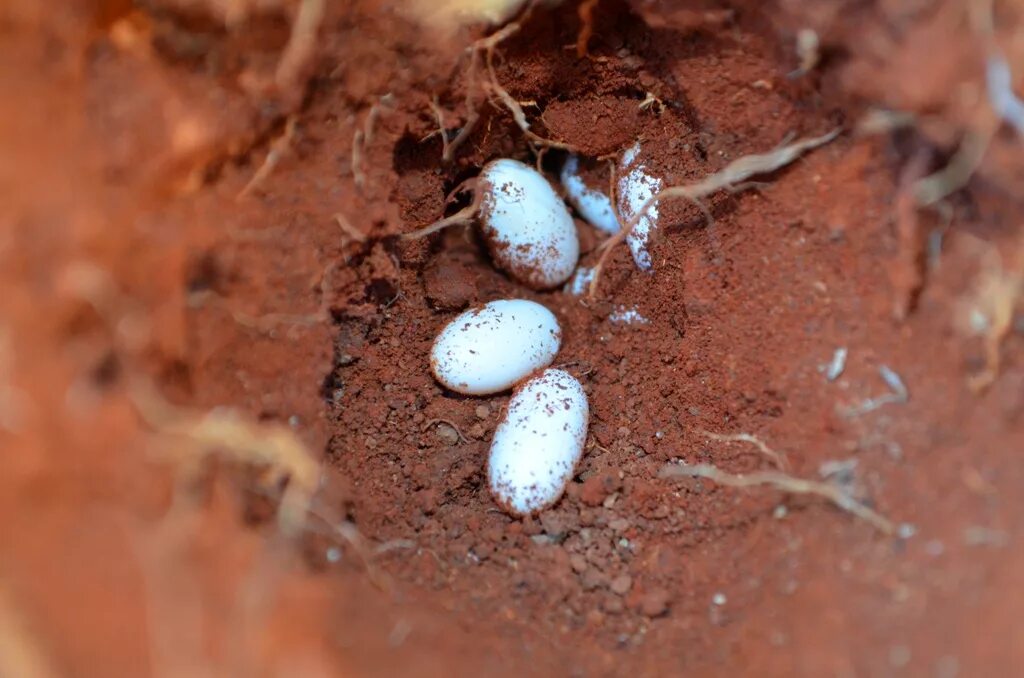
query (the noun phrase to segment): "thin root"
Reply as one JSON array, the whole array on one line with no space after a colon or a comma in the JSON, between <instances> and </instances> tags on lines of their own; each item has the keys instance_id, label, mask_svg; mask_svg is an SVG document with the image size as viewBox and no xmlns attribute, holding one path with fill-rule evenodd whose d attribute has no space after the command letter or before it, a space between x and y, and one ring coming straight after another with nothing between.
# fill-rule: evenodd
<instances>
[{"instance_id":1,"label":"thin root","mask_svg":"<svg viewBox=\"0 0 1024 678\"><path fill-rule=\"evenodd\" d=\"M460 441L467 444L469 441L463 434L457 425L448 419L440 418L436 418L428 421L423 425L423 431L439 423L443 423L451 427L456 433Z\"/></svg>"},{"instance_id":2,"label":"thin root","mask_svg":"<svg viewBox=\"0 0 1024 678\"><path fill-rule=\"evenodd\" d=\"M925 284L925 273L924 240L921 236L920 217L915 199L913 188L925 173L929 159L929 152L920 149L908 162L901 172L899 189L895 205L898 246L896 259L890 269L890 276L895 293L893 316L898 321L904 321L914 309Z\"/></svg>"},{"instance_id":3,"label":"thin root","mask_svg":"<svg viewBox=\"0 0 1024 678\"><path fill-rule=\"evenodd\" d=\"M163 399L152 385L135 379L130 390L131 400L142 419L159 435L187 440L192 445L174 447L179 451L186 450L182 462L193 464L214 453L219 453L242 463L269 467L288 479L278 512L278 521L283 533L293 534L305 524L305 518L320 482L320 470L304 443L287 427L273 423L253 422L240 413L226 408L219 408L204 413L194 412L177 407Z\"/></svg>"},{"instance_id":4,"label":"thin root","mask_svg":"<svg viewBox=\"0 0 1024 678\"><path fill-rule=\"evenodd\" d=\"M646 93L645 98L638 106L639 110L644 111L656 106L660 114L665 111L665 104L659 97L648 91Z\"/></svg>"},{"instance_id":5,"label":"thin root","mask_svg":"<svg viewBox=\"0 0 1024 678\"><path fill-rule=\"evenodd\" d=\"M909 399L910 393L900 375L886 365L880 365L878 369L879 374L890 390L888 393L873 397L851 406L836 406L836 413L845 418L855 418L874 411L888 404L906 403Z\"/></svg>"},{"instance_id":6,"label":"thin root","mask_svg":"<svg viewBox=\"0 0 1024 678\"><path fill-rule=\"evenodd\" d=\"M275 72L274 81L279 91L286 96L292 106L297 106L301 98L300 83L303 74L307 69L315 54L317 41L317 35L324 16L326 0L302 0L292 27L291 33Z\"/></svg>"},{"instance_id":7,"label":"thin root","mask_svg":"<svg viewBox=\"0 0 1024 678\"><path fill-rule=\"evenodd\" d=\"M998 118L986 109L980 115L981 120L969 129L957 150L946 166L934 173L916 182L913 189L915 199L920 207L932 206L967 185L972 176L980 165L999 126Z\"/></svg>"},{"instance_id":8,"label":"thin root","mask_svg":"<svg viewBox=\"0 0 1024 678\"><path fill-rule=\"evenodd\" d=\"M625 240L652 206L665 199L686 199L695 203L704 211L705 217L710 219L710 213L700 200L720 190L726 190L754 176L775 171L791 163L807 152L830 142L842 131L838 128L822 136L805 139L781 146L767 153L744 156L733 161L723 169L696 183L665 188L654 195L644 204L620 231L604 243L604 250L595 268L589 291L591 298L595 295L604 265L616 246Z\"/></svg>"},{"instance_id":9,"label":"thin root","mask_svg":"<svg viewBox=\"0 0 1024 678\"><path fill-rule=\"evenodd\" d=\"M355 185L360 189L364 187L366 179L363 169L363 158L366 146L373 141L376 124L382 113L390 109L394 102L393 94L389 93L379 98L370 108L362 128L355 131L353 137L353 143L350 163Z\"/></svg>"},{"instance_id":10,"label":"thin root","mask_svg":"<svg viewBox=\"0 0 1024 678\"><path fill-rule=\"evenodd\" d=\"M511 22L490 36L476 41L468 49L470 59L467 75L468 84L466 90L465 105L467 112L466 120L458 133L451 140L447 140L447 133L443 123L443 112L437 102L433 101L431 107L439 127L443 143L442 162L450 162L458 148L471 136L480 118L475 93L478 82L478 74L480 67L480 56L483 51L490 58L498 44L520 30L519 22Z\"/></svg>"},{"instance_id":11,"label":"thin root","mask_svg":"<svg viewBox=\"0 0 1024 678\"><path fill-rule=\"evenodd\" d=\"M424 228L408 233L402 234L401 238L406 239L418 239L440 231L450 226L471 223L478 211L480 202L480 195L478 192L473 203L452 215L444 218Z\"/></svg>"},{"instance_id":12,"label":"thin root","mask_svg":"<svg viewBox=\"0 0 1024 678\"><path fill-rule=\"evenodd\" d=\"M789 74L789 78L796 78L811 72L817 66L820 61L820 39L816 31L812 29L806 28L798 32L796 38L796 52L799 59L800 63L797 69Z\"/></svg>"},{"instance_id":13,"label":"thin root","mask_svg":"<svg viewBox=\"0 0 1024 678\"><path fill-rule=\"evenodd\" d=\"M537 146L572 150L572 147L567 144L546 139L532 132L521 105L499 84L494 67L494 54L498 45L519 31L532 12L536 2L530 2L519 19L508 23L502 28L491 35L476 41L468 49L470 59L467 75L468 82L465 103L467 111L466 120L461 129L455 137L448 141L443 122L443 112L435 101L431 106L441 132L443 145L442 160L447 163L452 160L456 151L472 134L480 117L475 93L478 87L482 88L486 94L496 95L501 102L512 114L515 121L529 141ZM487 82L478 82L481 65L481 59L487 72Z\"/></svg>"},{"instance_id":14,"label":"thin root","mask_svg":"<svg viewBox=\"0 0 1024 678\"><path fill-rule=\"evenodd\" d=\"M250 180L236 196L236 200L244 200L267 179L290 149L296 131L297 117L293 115L287 118L284 133L273 142L264 161Z\"/></svg>"},{"instance_id":15,"label":"thin root","mask_svg":"<svg viewBox=\"0 0 1024 678\"><path fill-rule=\"evenodd\" d=\"M332 216L342 231L350 240L358 243L362 243L366 241L366 235L356 228L343 213L339 212Z\"/></svg>"},{"instance_id":16,"label":"thin root","mask_svg":"<svg viewBox=\"0 0 1024 678\"><path fill-rule=\"evenodd\" d=\"M869 523L886 535L895 534L895 527L892 522L844 492L832 484L798 478L776 471L763 471L746 474L732 474L725 472L710 464L687 465L683 464L670 464L663 467L659 473L660 478L689 477L705 478L717 483L731 487L742 488L767 485L788 493L819 496L830 501L839 508Z\"/></svg>"},{"instance_id":17,"label":"thin root","mask_svg":"<svg viewBox=\"0 0 1024 678\"><path fill-rule=\"evenodd\" d=\"M528 140L540 147L555 148L570 151L576 150L571 145L561 142L550 140L540 136L533 132L520 103L515 100L499 83L493 64L493 47L487 51L486 64L490 81L488 86L492 91L510 111L514 120Z\"/></svg>"},{"instance_id":18,"label":"thin root","mask_svg":"<svg viewBox=\"0 0 1024 678\"><path fill-rule=\"evenodd\" d=\"M438 130L420 141L424 141L435 133L440 135L442 142L442 159L447 162L451 159L451 154L450 143L444 123L444 113L439 104L436 96L430 100L430 106L438 126Z\"/></svg>"},{"instance_id":19,"label":"thin root","mask_svg":"<svg viewBox=\"0 0 1024 678\"><path fill-rule=\"evenodd\" d=\"M252 421L242 413L226 408L218 408L205 412L195 412L173 405L160 396L153 385L140 379L134 379L128 394L139 415L154 432L163 437L186 440L190 445L176 445L172 448L181 455L178 460L185 469L194 469L208 456L218 454L240 463L267 468L272 472L270 482L253 490L269 494L266 489L277 485L277 480L286 478L287 482L278 507L278 524L283 534L289 536L315 528L309 518L315 518L327 525L330 534L351 547L363 563L368 574L375 585L382 585L372 565L372 553L358 529L348 520L332 520L316 509L314 503L322 481L320 467L304 443L289 427L274 423Z\"/></svg>"},{"instance_id":20,"label":"thin root","mask_svg":"<svg viewBox=\"0 0 1024 678\"><path fill-rule=\"evenodd\" d=\"M745 442L753 445L778 468L785 469L787 465L783 456L769 447L769 446L757 437L751 434L746 433L728 434L720 434L701 429L699 432L709 439L721 442Z\"/></svg>"}]
</instances>

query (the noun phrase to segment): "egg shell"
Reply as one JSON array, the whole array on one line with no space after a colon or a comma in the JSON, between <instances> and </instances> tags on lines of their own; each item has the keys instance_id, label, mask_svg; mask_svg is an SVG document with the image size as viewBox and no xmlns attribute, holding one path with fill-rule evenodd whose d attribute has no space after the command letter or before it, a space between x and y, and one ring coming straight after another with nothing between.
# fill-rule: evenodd
<instances>
[{"instance_id":1,"label":"egg shell","mask_svg":"<svg viewBox=\"0 0 1024 678\"><path fill-rule=\"evenodd\" d=\"M572 275L579 257L580 248L576 228L568 209L544 176L528 165L508 158L490 162L482 170L478 184L481 195L480 218L481 230L495 264L521 283L538 290L549 289L562 284Z\"/></svg>"},{"instance_id":2,"label":"egg shell","mask_svg":"<svg viewBox=\"0 0 1024 678\"><path fill-rule=\"evenodd\" d=\"M563 292L576 296L581 296L587 291L595 276L595 269L584 266L579 266L572 277L563 288Z\"/></svg>"},{"instance_id":3,"label":"egg shell","mask_svg":"<svg viewBox=\"0 0 1024 678\"><path fill-rule=\"evenodd\" d=\"M579 158L575 155L570 155L563 165L560 178L568 200L582 217L594 227L608 234L619 233L620 225L609 197L603 192L587 185L579 173Z\"/></svg>"},{"instance_id":4,"label":"egg shell","mask_svg":"<svg viewBox=\"0 0 1024 678\"><path fill-rule=\"evenodd\" d=\"M629 223L649 200L662 189L663 183L660 178L650 175L641 159L641 149L638 143L623 153L619 168L619 178L617 186L619 211L625 223ZM636 265L642 270L652 270L653 264L648 246L653 233L657 228L659 213L657 203L654 203L637 222L626 239Z\"/></svg>"},{"instance_id":5,"label":"egg shell","mask_svg":"<svg viewBox=\"0 0 1024 678\"><path fill-rule=\"evenodd\" d=\"M609 322L617 324L649 324L649 319L642 315L639 311L636 306L627 307L623 305L618 305L608 316Z\"/></svg>"},{"instance_id":6,"label":"egg shell","mask_svg":"<svg viewBox=\"0 0 1024 678\"><path fill-rule=\"evenodd\" d=\"M589 407L583 387L573 376L563 370L550 368L531 378L518 387L509 402L506 415L494 432L488 460L488 483L492 494L499 505L513 515L527 515L543 510L558 501L572 477L583 452L589 417Z\"/></svg>"},{"instance_id":7,"label":"egg shell","mask_svg":"<svg viewBox=\"0 0 1024 678\"><path fill-rule=\"evenodd\" d=\"M559 350L561 339L561 331L556 317L546 307L528 300L515 299L494 301L461 314L446 325L435 339L430 356L431 369L436 379L446 387L460 393L472 395L490 394L506 390L535 371L549 365Z\"/></svg>"}]
</instances>

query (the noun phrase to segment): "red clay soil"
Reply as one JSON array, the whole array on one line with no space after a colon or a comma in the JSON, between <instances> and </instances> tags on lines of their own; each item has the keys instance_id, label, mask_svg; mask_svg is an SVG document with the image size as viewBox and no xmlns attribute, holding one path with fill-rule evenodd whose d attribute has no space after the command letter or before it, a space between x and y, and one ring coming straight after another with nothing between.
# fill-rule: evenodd
<instances>
[{"instance_id":1,"label":"red clay soil","mask_svg":"<svg viewBox=\"0 0 1024 678\"><path fill-rule=\"evenodd\" d=\"M1024 268L1023 140L990 109L984 70L992 54L1022 63L1024 7L996 1L993 33L965 2L598 2L588 56L576 56L577 4L537 10L496 51L496 75L540 135L580 150L597 185L609 185L605 160L640 140L650 165L670 183L696 182L740 157L841 126L842 136L744 191L710 196L711 225L694 205L664 204L652 274L637 271L625 246L614 252L593 297L527 290L495 269L472 226L414 241L398 237L466 206L445 196L492 158L539 159L505 107L481 95L465 47L490 31L481 25L439 34L388 3L361 1L328 5L313 54L285 78L279 68L300 3L166 0L51 3L17 0L0 9L0 447L0 676L644 675L1008 675L1024 662L1021 586L1024 582L1024 325L1017 306ZM586 453L562 501L534 518L514 519L496 507L483 477L489 441L509 396L460 397L432 380L427 357L434 335L463 307L509 296L538 300L558 315L565 341L556 361L585 384L592 414ZM817 497L660 476L668 463L706 463L735 474L772 468L752 444L719 438L752 433L780 454L790 475L833 483L893 522L891 535ZM301 525L274 520L280 491L302 489L300 440L326 476ZM915 181L964 157L962 140L986 151L932 208L916 208ZM444 161L434 104L451 139L466 122L472 100L481 117L450 163ZM820 56L806 73L794 45L800 28L817 31ZM585 265L595 264L603 236L578 219ZM554 148L538 160L553 179L565 154ZM634 308L648 323L616 323L614 312ZM903 113L869 133L879 109Z\"/></svg>"}]
</instances>

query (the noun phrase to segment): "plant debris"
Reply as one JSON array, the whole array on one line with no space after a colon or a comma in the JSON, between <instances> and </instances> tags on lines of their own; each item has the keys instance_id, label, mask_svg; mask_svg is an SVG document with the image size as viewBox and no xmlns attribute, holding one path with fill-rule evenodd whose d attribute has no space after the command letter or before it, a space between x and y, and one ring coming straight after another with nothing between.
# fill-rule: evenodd
<instances>
[{"instance_id":1,"label":"plant debris","mask_svg":"<svg viewBox=\"0 0 1024 678\"><path fill-rule=\"evenodd\" d=\"M805 494L817 496L827 499L839 508L864 520L885 534L890 535L895 534L895 527L892 522L832 484L798 478L776 471L760 471L747 474L733 474L725 472L710 464L691 465L681 463L665 465L658 474L662 478L690 477L705 478L726 486L741 488L767 485L791 494Z\"/></svg>"}]
</instances>

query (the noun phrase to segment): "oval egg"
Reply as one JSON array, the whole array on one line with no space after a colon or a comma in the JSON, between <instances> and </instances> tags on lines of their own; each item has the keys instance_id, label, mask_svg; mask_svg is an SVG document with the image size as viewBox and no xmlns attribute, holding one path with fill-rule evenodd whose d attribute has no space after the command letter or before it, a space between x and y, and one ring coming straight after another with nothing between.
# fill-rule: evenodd
<instances>
[{"instance_id":1,"label":"oval egg","mask_svg":"<svg viewBox=\"0 0 1024 678\"><path fill-rule=\"evenodd\" d=\"M662 180L648 173L646 167L640 160L641 146L637 143L624 153L619 165L619 177L617 186L619 211L625 224L629 223L652 197L660 192L663 186ZM659 206L656 202L639 219L626 239L637 267L643 270L650 270L654 265L647 245L658 226Z\"/></svg>"},{"instance_id":2,"label":"oval egg","mask_svg":"<svg viewBox=\"0 0 1024 678\"><path fill-rule=\"evenodd\" d=\"M580 173L580 164L578 156L570 155L565 161L560 176L568 200L582 217L594 227L608 234L614 234L619 232L621 228L610 198L601 191L587 185Z\"/></svg>"},{"instance_id":3,"label":"oval egg","mask_svg":"<svg viewBox=\"0 0 1024 678\"><path fill-rule=\"evenodd\" d=\"M534 289L550 289L563 283L573 274L579 255L579 243L575 225L567 208L543 175L528 165L508 158L487 163L480 174L478 188L481 193L480 215L481 229L494 262L518 281Z\"/></svg>"},{"instance_id":4,"label":"oval egg","mask_svg":"<svg viewBox=\"0 0 1024 678\"><path fill-rule=\"evenodd\" d=\"M430 356L431 370L438 381L451 390L470 395L483 395L506 390L533 372L550 364L560 348L561 332L557 319L546 307L528 300L516 299L494 301L461 314L446 325L435 339Z\"/></svg>"},{"instance_id":5,"label":"oval egg","mask_svg":"<svg viewBox=\"0 0 1024 678\"><path fill-rule=\"evenodd\" d=\"M582 455L587 432L589 409L584 388L573 376L563 370L551 368L530 379L517 388L508 405L506 414L494 433L488 461L488 480L490 491L499 505L513 515L527 515L551 506L561 497Z\"/></svg>"}]
</instances>

